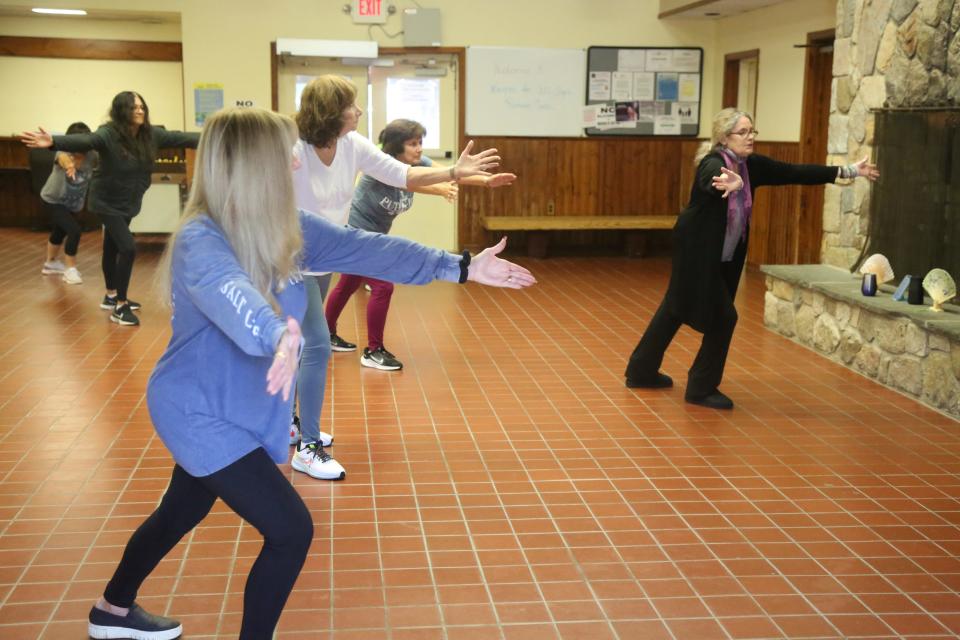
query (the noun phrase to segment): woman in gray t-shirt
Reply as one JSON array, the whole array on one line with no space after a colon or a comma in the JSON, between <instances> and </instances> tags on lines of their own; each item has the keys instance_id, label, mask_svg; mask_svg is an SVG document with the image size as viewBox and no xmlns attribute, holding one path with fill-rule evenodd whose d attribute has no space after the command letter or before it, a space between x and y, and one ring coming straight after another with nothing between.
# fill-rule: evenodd
<instances>
[{"instance_id":1,"label":"woman in gray t-shirt","mask_svg":"<svg viewBox=\"0 0 960 640\"><path fill-rule=\"evenodd\" d=\"M355 275L341 274L337 283L328 296L325 313L331 336L336 336L337 321L346 303L361 284L367 283L372 291L367 306L368 344L361 355L361 365L387 371L402 369L403 364L384 347L383 337L386 319L394 287L391 282ZM384 184L368 175L362 175L352 200L348 223L352 227L385 234L389 232L396 217L411 208L414 192ZM420 123L400 118L388 124L378 137L384 152L411 166L432 166L432 160L422 155L422 143L426 130ZM485 176L474 176L420 188L416 192L443 196L453 203L457 197L459 184L485 186L491 188L511 184L517 177L508 172Z\"/></svg>"},{"instance_id":2,"label":"woman in gray t-shirt","mask_svg":"<svg viewBox=\"0 0 960 640\"><path fill-rule=\"evenodd\" d=\"M57 152L51 172L41 191L41 198L54 227L48 239L46 249L46 260L41 270L42 275L60 275L66 284L81 284L83 280L77 267L76 258L82 231L81 226L75 215L83 209L89 184L98 159L97 153L93 151L86 153L75 153ZM75 122L68 127L67 134L91 133L89 127L84 122ZM62 247L64 254L63 263L58 257Z\"/></svg>"}]
</instances>

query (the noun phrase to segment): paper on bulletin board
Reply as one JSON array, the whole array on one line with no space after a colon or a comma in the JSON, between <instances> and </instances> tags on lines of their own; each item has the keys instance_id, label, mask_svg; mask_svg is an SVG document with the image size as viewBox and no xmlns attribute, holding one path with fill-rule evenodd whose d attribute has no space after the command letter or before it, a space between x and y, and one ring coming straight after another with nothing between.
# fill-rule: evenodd
<instances>
[{"instance_id":1,"label":"paper on bulletin board","mask_svg":"<svg viewBox=\"0 0 960 640\"><path fill-rule=\"evenodd\" d=\"M616 106L611 104L609 105L599 105L597 112L597 128L611 128L617 126L616 115Z\"/></svg>"},{"instance_id":2,"label":"paper on bulletin board","mask_svg":"<svg viewBox=\"0 0 960 640\"><path fill-rule=\"evenodd\" d=\"M658 73L656 79L656 86L657 100L664 101L674 101L678 99L679 93L679 83L678 74L674 73Z\"/></svg>"},{"instance_id":3,"label":"paper on bulletin board","mask_svg":"<svg viewBox=\"0 0 960 640\"><path fill-rule=\"evenodd\" d=\"M673 102L671 105L671 115L678 117L682 125L691 125L698 124L697 117L699 113L697 102Z\"/></svg>"},{"instance_id":4,"label":"paper on bulletin board","mask_svg":"<svg viewBox=\"0 0 960 640\"><path fill-rule=\"evenodd\" d=\"M646 51L646 62L645 71L673 71L674 50L653 49Z\"/></svg>"},{"instance_id":5,"label":"paper on bulletin board","mask_svg":"<svg viewBox=\"0 0 960 640\"><path fill-rule=\"evenodd\" d=\"M673 50L673 71L696 73L700 72L700 56L701 52L698 50Z\"/></svg>"},{"instance_id":6,"label":"paper on bulletin board","mask_svg":"<svg viewBox=\"0 0 960 640\"><path fill-rule=\"evenodd\" d=\"M669 115L663 115L661 116L656 116L654 123L654 135L678 135L681 133L680 124L680 117Z\"/></svg>"},{"instance_id":7,"label":"paper on bulletin board","mask_svg":"<svg viewBox=\"0 0 960 640\"><path fill-rule=\"evenodd\" d=\"M597 126L597 120L599 105L585 105L583 111L582 124L584 128L592 128Z\"/></svg>"},{"instance_id":8,"label":"paper on bulletin board","mask_svg":"<svg viewBox=\"0 0 960 640\"><path fill-rule=\"evenodd\" d=\"M612 76L611 93L611 99L615 101L624 101L633 99L633 82L632 73L626 72L613 72Z\"/></svg>"},{"instance_id":9,"label":"paper on bulletin board","mask_svg":"<svg viewBox=\"0 0 960 640\"><path fill-rule=\"evenodd\" d=\"M589 101L609 100L611 93L611 72L607 71L595 71L589 73L589 84L588 97Z\"/></svg>"},{"instance_id":10,"label":"paper on bulletin board","mask_svg":"<svg viewBox=\"0 0 960 640\"><path fill-rule=\"evenodd\" d=\"M645 64L646 56L646 51L634 49L620 49L618 52L618 70L623 72L626 71L644 71L646 68Z\"/></svg>"},{"instance_id":11,"label":"paper on bulletin board","mask_svg":"<svg viewBox=\"0 0 960 640\"><path fill-rule=\"evenodd\" d=\"M223 85L218 83L194 83L195 121L196 126L202 126L208 116L223 108L224 104L224 96Z\"/></svg>"},{"instance_id":12,"label":"paper on bulletin board","mask_svg":"<svg viewBox=\"0 0 960 640\"><path fill-rule=\"evenodd\" d=\"M679 74L679 81L678 100L688 102L695 102L699 101L700 91L700 76L697 74Z\"/></svg>"},{"instance_id":13,"label":"paper on bulletin board","mask_svg":"<svg viewBox=\"0 0 960 640\"><path fill-rule=\"evenodd\" d=\"M634 84L634 92L633 99L643 101L651 101L655 99L655 74L651 72L634 73L633 86Z\"/></svg>"}]
</instances>

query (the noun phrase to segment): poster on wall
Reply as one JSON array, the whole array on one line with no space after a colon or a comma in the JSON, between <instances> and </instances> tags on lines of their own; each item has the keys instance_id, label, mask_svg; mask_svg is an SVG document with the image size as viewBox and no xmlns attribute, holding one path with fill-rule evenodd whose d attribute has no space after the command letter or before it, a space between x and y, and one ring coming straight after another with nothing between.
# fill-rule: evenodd
<instances>
[{"instance_id":1,"label":"poster on wall","mask_svg":"<svg viewBox=\"0 0 960 640\"><path fill-rule=\"evenodd\" d=\"M223 85L218 83L194 83L194 99L195 123L197 127L202 127L207 117L224 107L224 94Z\"/></svg>"},{"instance_id":2,"label":"poster on wall","mask_svg":"<svg viewBox=\"0 0 960 640\"><path fill-rule=\"evenodd\" d=\"M703 49L696 47L618 47L595 46L588 48L587 69L587 110L598 117L584 120L586 135L697 136L699 132L702 79Z\"/></svg>"}]
</instances>

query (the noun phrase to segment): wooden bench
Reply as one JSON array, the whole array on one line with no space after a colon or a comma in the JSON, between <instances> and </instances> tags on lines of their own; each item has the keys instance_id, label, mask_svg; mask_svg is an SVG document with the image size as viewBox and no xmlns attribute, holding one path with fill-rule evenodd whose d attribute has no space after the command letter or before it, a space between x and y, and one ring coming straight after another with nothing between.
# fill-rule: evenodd
<instances>
[{"instance_id":1,"label":"wooden bench","mask_svg":"<svg viewBox=\"0 0 960 640\"><path fill-rule=\"evenodd\" d=\"M593 215L568 215L562 216L537 215L533 216L481 216L481 226L488 231L527 231L528 253L531 257L542 258L546 256L548 244L547 232L557 230L625 230L629 231L648 230L671 230L678 218L674 215L597 216ZM642 255L645 244L645 237L641 234L627 234L627 255Z\"/></svg>"}]
</instances>

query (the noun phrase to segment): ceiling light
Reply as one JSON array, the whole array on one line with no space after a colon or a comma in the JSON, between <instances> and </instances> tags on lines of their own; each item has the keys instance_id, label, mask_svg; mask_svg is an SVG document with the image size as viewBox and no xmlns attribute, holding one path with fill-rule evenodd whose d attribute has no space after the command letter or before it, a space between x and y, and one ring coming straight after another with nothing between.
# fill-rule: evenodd
<instances>
[{"instance_id":1,"label":"ceiling light","mask_svg":"<svg viewBox=\"0 0 960 640\"><path fill-rule=\"evenodd\" d=\"M43 14L66 15L84 16L87 15L87 11L80 9L65 9L43 8L32 8L31 11L35 13Z\"/></svg>"}]
</instances>

